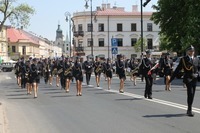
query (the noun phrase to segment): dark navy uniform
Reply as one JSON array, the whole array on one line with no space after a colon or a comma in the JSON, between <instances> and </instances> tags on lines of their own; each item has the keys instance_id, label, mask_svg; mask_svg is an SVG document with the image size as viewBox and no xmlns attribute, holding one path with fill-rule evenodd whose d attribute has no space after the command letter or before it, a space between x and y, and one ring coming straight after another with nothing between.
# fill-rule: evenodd
<instances>
[{"instance_id":1,"label":"dark navy uniform","mask_svg":"<svg viewBox=\"0 0 200 133\"><path fill-rule=\"evenodd\" d=\"M102 63L100 61L96 61L94 64L94 70L95 76L99 76L99 78L102 72L103 68L103 67Z\"/></svg>"},{"instance_id":2,"label":"dark navy uniform","mask_svg":"<svg viewBox=\"0 0 200 133\"><path fill-rule=\"evenodd\" d=\"M80 62L75 62L73 68L73 76L74 76L76 80L78 80L82 82L83 80L82 66Z\"/></svg>"},{"instance_id":3,"label":"dark navy uniform","mask_svg":"<svg viewBox=\"0 0 200 133\"><path fill-rule=\"evenodd\" d=\"M123 61L119 60L117 61L116 62L116 72L118 75L120 80L121 79L123 79L121 78L126 79L125 70L125 63Z\"/></svg>"},{"instance_id":4,"label":"dark navy uniform","mask_svg":"<svg viewBox=\"0 0 200 133\"><path fill-rule=\"evenodd\" d=\"M142 62L140 66L140 68L142 72L143 77L145 77L145 83L146 81L144 96L145 98L149 97L147 98L152 99L152 91L153 79L152 74L147 73L151 70L152 66L153 68L153 63L150 58L144 58L143 57ZM151 53L150 51L146 51L146 53L150 55Z\"/></svg>"},{"instance_id":5,"label":"dark navy uniform","mask_svg":"<svg viewBox=\"0 0 200 133\"><path fill-rule=\"evenodd\" d=\"M183 81L185 84L187 88L187 102L188 106L187 115L190 116L194 116L194 114L192 112L192 106L194 98L196 88L198 73L198 69L196 65L194 63L194 59L188 55L187 55L183 57L182 57L178 65L171 78L170 83L180 71L181 70L183 69L184 70L184 74ZM194 53L194 48L195 47L191 46L187 49L187 53L189 51L193 51Z\"/></svg>"},{"instance_id":6,"label":"dark navy uniform","mask_svg":"<svg viewBox=\"0 0 200 133\"><path fill-rule=\"evenodd\" d=\"M112 63L109 63L109 59L105 65L105 71L106 77L111 78L112 78L112 69L113 71Z\"/></svg>"},{"instance_id":7,"label":"dark navy uniform","mask_svg":"<svg viewBox=\"0 0 200 133\"><path fill-rule=\"evenodd\" d=\"M67 58L64 64L64 78L66 79L70 79L71 80L73 76L72 74L73 68L72 64L70 63L68 59Z\"/></svg>"},{"instance_id":8,"label":"dark navy uniform","mask_svg":"<svg viewBox=\"0 0 200 133\"><path fill-rule=\"evenodd\" d=\"M58 75L60 78L61 90L63 88L64 89L65 88L65 84L64 73L64 64L63 60L60 60L60 61L58 65Z\"/></svg>"},{"instance_id":9,"label":"dark navy uniform","mask_svg":"<svg viewBox=\"0 0 200 133\"><path fill-rule=\"evenodd\" d=\"M30 83L39 83L39 73L38 69L37 64L31 64L30 71Z\"/></svg>"},{"instance_id":10,"label":"dark navy uniform","mask_svg":"<svg viewBox=\"0 0 200 133\"><path fill-rule=\"evenodd\" d=\"M20 71L21 75L20 73L21 79L21 88L25 88L26 85L25 78L26 66L23 59L20 63Z\"/></svg>"},{"instance_id":11,"label":"dark navy uniform","mask_svg":"<svg viewBox=\"0 0 200 133\"><path fill-rule=\"evenodd\" d=\"M88 86L90 84L90 80L93 69L93 62L89 60L89 58L87 55L87 60L83 63L83 67L85 71L86 77L86 82Z\"/></svg>"}]
</instances>

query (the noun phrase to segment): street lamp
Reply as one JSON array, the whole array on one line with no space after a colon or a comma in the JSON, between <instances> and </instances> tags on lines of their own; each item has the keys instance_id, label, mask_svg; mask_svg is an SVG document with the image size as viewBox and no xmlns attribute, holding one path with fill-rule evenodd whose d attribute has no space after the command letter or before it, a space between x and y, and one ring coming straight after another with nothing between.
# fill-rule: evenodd
<instances>
[{"instance_id":1,"label":"street lamp","mask_svg":"<svg viewBox=\"0 0 200 133\"><path fill-rule=\"evenodd\" d=\"M143 3L143 0L141 0L141 55L143 51L143 7L144 7L152 0L145 0L147 1Z\"/></svg>"},{"instance_id":2,"label":"street lamp","mask_svg":"<svg viewBox=\"0 0 200 133\"><path fill-rule=\"evenodd\" d=\"M92 19L93 15L92 8L92 0L90 0L90 1L91 15L91 54L93 58L93 23ZM86 4L85 5L86 10L89 6L88 3L89 0L85 0Z\"/></svg>"},{"instance_id":3,"label":"street lamp","mask_svg":"<svg viewBox=\"0 0 200 133\"><path fill-rule=\"evenodd\" d=\"M71 14L69 12L65 12L66 20L65 18L66 22L69 22L69 35L70 41L69 39L70 51L70 58L71 56L71 31L72 33L71 25Z\"/></svg>"}]
</instances>

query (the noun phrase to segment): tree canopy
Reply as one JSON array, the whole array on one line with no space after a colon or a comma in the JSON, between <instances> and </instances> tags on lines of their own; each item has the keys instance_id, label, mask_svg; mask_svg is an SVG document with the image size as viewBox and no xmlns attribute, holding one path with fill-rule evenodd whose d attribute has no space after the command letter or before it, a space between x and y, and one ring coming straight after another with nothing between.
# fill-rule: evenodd
<instances>
[{"instance_id":1,"label":"tree canopy","mask_svg":"<svg viewBox=\"0 0 200 133\"><path fill-rule=\"evenodd\" d=\"M1 31L3 26L8 19L9 19L10 23L14 26L18 27L20 26L27 27L29 24L30 19L31 15L33 15L35 12L34 8L25 3L18 4L17 1L18 0L1 0L0 3L0 14L2 17L0 21L0 31Z\"/></svg>"},{"instance_id":2,"label":"tree canopy","mask_svg":"<svg viewBox=\"0 0 200 133\"><path fill-rule=\"evenodd\" d=\"M200 51L200 12L200 0L158 0L157 4L152 7L156 10L155 14L154 12L151 19L157 24L160 25L161 31L160 30L161 40L161 48L162 50L166 49L168 50L177 52L179 54L183 53L185 50L189 45L193 45L199 53Z\"/></svg>"}]
</instances>

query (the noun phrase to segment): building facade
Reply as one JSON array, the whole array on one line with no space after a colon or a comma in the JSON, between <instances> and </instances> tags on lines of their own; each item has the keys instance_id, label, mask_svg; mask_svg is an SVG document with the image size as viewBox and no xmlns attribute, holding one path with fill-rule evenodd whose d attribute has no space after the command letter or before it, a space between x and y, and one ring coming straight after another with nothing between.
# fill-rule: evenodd
<instances>
[{"instance_id":1,"label":"building facade","mask_svg":"<svg viewBox=\"0 0 200 133\"><path fill-rule=\"evenodd\" d=\"M73 33L74 37L73 39L76 54L82 56L88 55L92 53L91 51L93 50L93 56L100 55L111 58L118 54L122 54L129 58L133 55L139 57L141 52L135 50L134 46L137 42L141 36L141 14L138 10L137 4L132 6L132 11L128 12L122 7L113 7L111 8L110 4L102 4L102 7L97 7L96 11L92 13L93 15L92 19L93 25L92 29L91 22L91 12L89 11L78 12L74 13L72 18L74 23L74 29ZM146 45L144 49L149 49L153 51L158 50L159 42L159 36L158 34L160 30L158 25L155 25L150 19L152 15L152 12L143 12L143 34ZM117 51L113 52L111 40L112 38L116 39L118 44ZM91 31L93 28L93 47L92 49L91 45Z\"/></svg>"},{"instance_id":2,"label":"building facade","mask_svg":"<svg viewBox=\"0 0 200 133\"><path fill-rule=\"evenodd\" d=\"M0 30L0 64L2 61L9 60L8 57L8 51L7 36L6 28L4 25L1 32Z\"/></svg>"}]
</instances>

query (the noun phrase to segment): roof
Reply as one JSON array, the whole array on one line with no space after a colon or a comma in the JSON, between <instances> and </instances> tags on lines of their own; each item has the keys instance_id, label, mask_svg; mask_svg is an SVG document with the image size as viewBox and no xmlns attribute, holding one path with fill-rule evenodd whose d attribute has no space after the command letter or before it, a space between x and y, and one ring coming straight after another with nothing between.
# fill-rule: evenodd
<instances>
[{"instance_id":1,"label":"roof","mask_svg":"<svg viewBox=\"0 0 200 133\"><path fill-rule=\"evenodd\" d=\"M141 14L141 12L136 11L132 12L128 12L120 9L116 9L110 8L111 9L106 9L98 11L97 11L96 15L101 16L109 16L107 15L114 16L128 16L132 15L135 16L133 15L140 16ZM153 13L154 12L143 12L143 15L151 16Z\"/></svg>"},{"instance_id":2,"label":"roof","mask_svg":"<svg viewBox=\"0 0 200 133\"><path fill-rule=\"evenodd\" d=\"M37 41L33 39L29 36L24 33L22 29L8 28L7 31L7 36L9 40L9 42L14 43L16 43L22 40L28 42L38 45L39 45L38 41Z\"/></svg>"}]
</instances>

